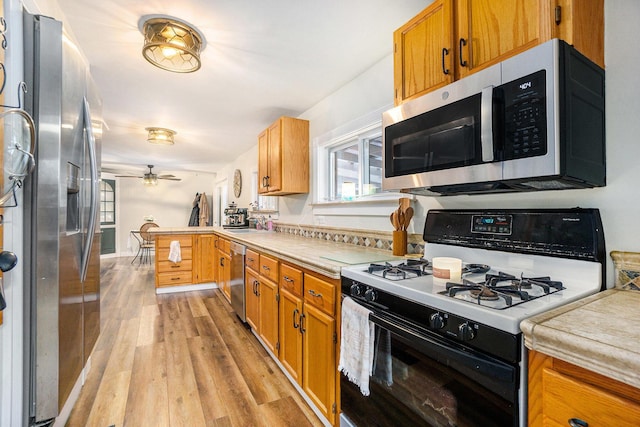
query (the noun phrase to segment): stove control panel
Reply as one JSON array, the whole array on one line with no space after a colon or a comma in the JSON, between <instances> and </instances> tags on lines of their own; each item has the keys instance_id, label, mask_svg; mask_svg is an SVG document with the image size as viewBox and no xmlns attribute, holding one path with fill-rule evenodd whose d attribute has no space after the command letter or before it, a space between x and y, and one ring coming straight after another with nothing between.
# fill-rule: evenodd
<instances>
[{"instance_id":1,"label":"stove control panel","mask_svg":"<svg viewBox=\"0 0 640 427\"><path fill-rule=\"evenodd\" d=\"M445 324L445 315L439 312L438 312L431 314L429 317L429 327L432 329L440 329L444 328Z\"/></svg>"}]
</instances>

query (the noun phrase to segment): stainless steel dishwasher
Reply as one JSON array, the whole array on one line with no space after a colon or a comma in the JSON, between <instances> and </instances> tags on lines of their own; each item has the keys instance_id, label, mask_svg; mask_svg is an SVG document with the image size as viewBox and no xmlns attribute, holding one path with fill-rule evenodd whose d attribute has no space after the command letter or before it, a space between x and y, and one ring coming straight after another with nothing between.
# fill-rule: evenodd
<instances>
[{"instance_id":1,"label":"stainless steel dishwasher","mask_svg":"<svg viewBox=\"0 0 640 427\"><path fill-rule=\"evenodd\" d=\"M246 322L245 293L244 286L244 277L245 257L246 247L231 240L230 247L231 262L230 269L230 284L231 304L238 317L244 322Z\"/></svg>"}]
</instances>

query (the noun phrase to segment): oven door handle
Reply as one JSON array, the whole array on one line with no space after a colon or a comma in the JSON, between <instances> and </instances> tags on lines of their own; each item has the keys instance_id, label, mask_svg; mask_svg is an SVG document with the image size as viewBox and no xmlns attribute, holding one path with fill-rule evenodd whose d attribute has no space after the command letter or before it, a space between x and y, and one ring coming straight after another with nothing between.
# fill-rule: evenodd
<instances>
[{"instance_id":1,"label":"oven door handle","mask_svg":"<svg viewBox=\"0 0 640 427\"><path fill-rule=\"evenodd\" d=\"M450 344L446 343L437 337L432 337L391 321L372 312L369 319L379 326L392 332L415 345L428 356L462 373L469 374L476 378L479 376L496 380L501 383L514 384L516 380L516 373L514 367L486 356L477 355L470 349L457 348L456 343Z\"/></svg>"}]
</instances>

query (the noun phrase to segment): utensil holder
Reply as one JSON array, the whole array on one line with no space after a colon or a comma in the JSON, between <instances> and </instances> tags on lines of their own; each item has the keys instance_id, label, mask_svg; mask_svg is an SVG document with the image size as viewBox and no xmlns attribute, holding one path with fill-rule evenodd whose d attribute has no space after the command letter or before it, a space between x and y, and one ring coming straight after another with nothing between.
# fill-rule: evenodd
<instances>
[{"instance_id":1,"label":"utensil holder","mask_svg":"<svg viewBox=\"0 0 640 427\"><path fill-rule=\"evenodd\" d=\"M393 231L392 240L392 250L394 256L404 256L407 252L407 234L406 230L397 230Z\"/></svg>"}]
</instances>

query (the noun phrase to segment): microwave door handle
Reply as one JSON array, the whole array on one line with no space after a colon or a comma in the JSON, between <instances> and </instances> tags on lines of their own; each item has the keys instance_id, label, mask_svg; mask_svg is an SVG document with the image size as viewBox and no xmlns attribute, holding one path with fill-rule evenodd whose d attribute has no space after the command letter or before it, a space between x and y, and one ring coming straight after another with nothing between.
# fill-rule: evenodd
<instances>
[{"instance_id":1,"label":"microwave door handle","mask_svg":"<svg viewBox=\"0 0 640 427\"><path fill-rule=\"evenodd\" d=\"M483 88L481 96L481 137L482 159L483 162L490 162L494 160L493 137L493 119L492 115L493 105L493 86Z\"/></svg>"}]
</instances>

